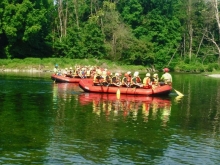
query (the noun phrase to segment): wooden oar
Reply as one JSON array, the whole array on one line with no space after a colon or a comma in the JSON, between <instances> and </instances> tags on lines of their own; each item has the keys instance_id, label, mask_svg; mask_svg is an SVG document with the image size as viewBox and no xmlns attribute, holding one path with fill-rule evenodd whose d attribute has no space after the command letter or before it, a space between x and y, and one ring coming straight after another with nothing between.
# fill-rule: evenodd
<instances>
[{"instance_id":1,"label":"wooden oar","mask_svg":"<svg viewBox=\"0 0 220 165\"><path fill-rule=\"evenodd\" d=\"M183 96L185 95L175 89L173 87L174 91L178 94L176 95Z\"/></svg>"}]
</instances>

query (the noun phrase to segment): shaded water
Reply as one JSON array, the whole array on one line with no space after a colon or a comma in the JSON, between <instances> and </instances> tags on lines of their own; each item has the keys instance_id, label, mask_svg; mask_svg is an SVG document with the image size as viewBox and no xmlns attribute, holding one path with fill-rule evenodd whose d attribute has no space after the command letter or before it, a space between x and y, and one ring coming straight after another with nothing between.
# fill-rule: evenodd
<instances>
[{"instance_id":1,"label":"shaded water","mask_svg":"<svg viewBox=\"0 0 220 165\"><path fill-rule=\"evenodd\" d=\"M148 97L122 96L118 100L115 95L107 95L83 93L77 84L54 84L50 79L50 75L22 75L0 74L0 81L0 164L28 164L32 163L41 164L152 164L220 164L220 98L220 79L190 74L173 74L174 84L174 88L180 92L184 93L184 97L178 98L175 92L166 97Z\"/></svg>"}]
</instances>

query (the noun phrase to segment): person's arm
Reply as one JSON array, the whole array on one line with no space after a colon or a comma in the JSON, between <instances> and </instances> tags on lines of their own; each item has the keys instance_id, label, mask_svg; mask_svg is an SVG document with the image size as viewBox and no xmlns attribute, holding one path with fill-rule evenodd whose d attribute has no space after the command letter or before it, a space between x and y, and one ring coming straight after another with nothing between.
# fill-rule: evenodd
<instances>
[{"instance_id":1,"label":"person's arm","mask_svg":"<svg viewBox=\"0 0 220 165\"><path fill-rule=\"evenodd\" d=\"M172 75L170 73L170 80L172 84Z\"/></svg>"},{"instance_id":2,"label":"person's arm","mask_svg":"<svg viewBox=\"0 0 220 165\"><path fill-rule=\"evenodd\" d=\"M160 79L161 80L163 81L164 79L164 74L163 74Z\"/></svg>"},{"instance_id":3,"label":"person's arm","mask_svg":"<svg viewBox=\"0 0 220 165\"><path fill-rule=\"evenodd\" d=\"M145 87L146 83L146 76L143 80L143 84Z\"/></svg>"}]
</instances>

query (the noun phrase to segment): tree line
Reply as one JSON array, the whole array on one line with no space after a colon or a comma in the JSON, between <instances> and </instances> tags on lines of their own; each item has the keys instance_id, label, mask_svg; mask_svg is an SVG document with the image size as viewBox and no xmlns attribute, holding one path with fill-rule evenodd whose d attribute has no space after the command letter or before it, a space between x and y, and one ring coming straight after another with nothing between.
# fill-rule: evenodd
<instances>
[{"instance_id":1,"label":"tree line","mask_svg":"<svg viewBox=\"0 0 220 165\"><path fill-rule=\"evenodd\" d=\"M172 68L184 67L187 64L201 66L209 65L211 69L220 67L220 33L219 4L219 0L38 0L3 0L0 4L0 58L12 59L17 58L21 59L29 57L47 58L48 57L63 57L73 59L87 59L92 58L101 59L105 59L113 61L119 61L125 64L142 65L150 67L159 67L168 66Z\"/></svg>"}]
</instances>

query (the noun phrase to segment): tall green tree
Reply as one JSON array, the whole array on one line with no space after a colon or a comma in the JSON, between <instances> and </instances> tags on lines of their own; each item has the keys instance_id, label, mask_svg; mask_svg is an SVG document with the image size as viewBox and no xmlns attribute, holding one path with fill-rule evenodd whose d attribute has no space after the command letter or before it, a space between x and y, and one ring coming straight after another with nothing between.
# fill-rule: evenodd
<instances>
[{"instance_id":1,"label":"tall green tree","mask_svg":"<svg viewBox=\"0 0 220 165\"><path fill-rule=\"evenodd\" d=\"M8 44L2 48L5 49L0 52L5 52L0 57L14 58L37 57L44 54L49 54L50 49L47 44L46 39L48 34L47 19L47 11L42 2L38 6L39 8L36 7L35 4L28 0L18 1L20 0L9 1L11 0L4 0L1 4L1 18L0 35L5 37L6 41L3 42Z\"/></svg>"}]
</instances>

